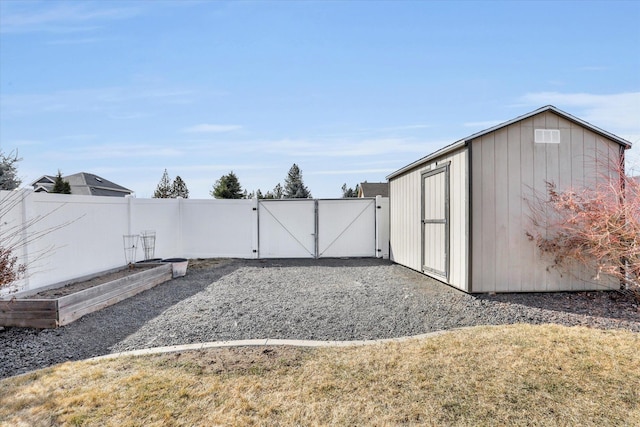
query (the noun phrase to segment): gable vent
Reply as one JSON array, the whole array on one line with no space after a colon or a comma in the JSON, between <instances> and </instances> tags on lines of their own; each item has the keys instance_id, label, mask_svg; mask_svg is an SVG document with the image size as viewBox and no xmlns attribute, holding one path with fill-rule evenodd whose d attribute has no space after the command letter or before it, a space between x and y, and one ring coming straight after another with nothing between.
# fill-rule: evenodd
<instances>
[{"instance_id":1,"label":"gable vent","mask_svg":"<svg viewBox=\"0 0 640 427\"><path fill-rule=\"evenodd\" d=\"M535 143L549 143L560 144L560 131L557 129L535 129L535 140L534 138Z\"/></svg>"}]
</instances>

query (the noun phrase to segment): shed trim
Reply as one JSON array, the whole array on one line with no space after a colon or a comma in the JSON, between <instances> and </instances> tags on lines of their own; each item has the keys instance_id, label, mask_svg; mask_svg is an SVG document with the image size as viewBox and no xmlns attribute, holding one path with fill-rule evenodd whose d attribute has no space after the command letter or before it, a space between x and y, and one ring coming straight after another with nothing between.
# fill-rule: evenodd
<instances>
[{"instance_id":1,"label":"shed trim","mask_svg":"<svg viewBox=\"0 0 640 427\"><path fill-rule=\"evenodd\" d=\"M631 148L632 143L624 139L591 124L570 114L563 111L552 105L548 105L510 120L471 135L442 148L402 168L392 173L385 178L388 180L392 179L410 170L420 166L436 158L449 153L467 144L473 140L495 131L544 112L551 111L567 120L580 125L595 133L605 137L619 144L625 149Z\"/></svg>"}]
</instances>

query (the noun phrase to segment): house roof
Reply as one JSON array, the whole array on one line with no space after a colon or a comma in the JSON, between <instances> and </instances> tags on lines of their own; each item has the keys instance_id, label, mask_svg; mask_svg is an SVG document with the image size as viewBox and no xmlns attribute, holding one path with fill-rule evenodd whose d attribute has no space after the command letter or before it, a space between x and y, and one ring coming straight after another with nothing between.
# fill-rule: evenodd
<instances>
[{"instance_id":1,"label":"house roof","mask_svg":"<svg viewBox=\"0 0 640 427\"><path fill-rule=\"evenodd\" d=\"M62 177L70 184L72 194L81 195L106 196L125 196L134 192L126 188L106 179L94 174L83 172ZM54 186L55 176L45 175L33 182L31 184L36 192L43 191L50 192Z\"/></svg>"},{"instance_id":2,"label":"house roof","mask_svg":"<svg viewBox=\"0 0 640 427\"><path fill-rule=\"evenodd\" d=\"M374 196L389 197L388 182L378 183L372 183L364 182L359 185L360 193L363 195L360 197L376 197Z\"/></svg>"},{"instance_id":3,"label":"house roof","mask_svg":"<svg viewBox=\"0 0 640 427\"><path fill-rule=\"evenodd\" d=\"M627 149L631 148L632 143L618 136L597 127L587 122L561 110L551 104L492 127L468 136L436 151L398 170L387 176L387 180L391 179L405 172L442 155L446 154L466 145L471 141L480 137L536 115L547 111L551 111L567 120L580 125L593 132L614 141Z\"/></svg>"}]
</instances>

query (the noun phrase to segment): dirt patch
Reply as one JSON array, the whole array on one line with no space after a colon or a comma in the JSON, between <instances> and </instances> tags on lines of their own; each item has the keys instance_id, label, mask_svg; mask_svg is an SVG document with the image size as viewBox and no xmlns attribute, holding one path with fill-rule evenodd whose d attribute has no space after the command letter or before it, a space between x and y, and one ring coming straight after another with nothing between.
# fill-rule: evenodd
<instances>
[{"instance_id":1,"label":"dirt patch","mask_svg":"<svg viewBox=\"0 0 640 427\"><path fill-rule=\"evenodd\" d=\"M88 280L72 283L59 288L44 290L35 294L20 298L23 299L54 299L62 297L112 281L145 271L155 267L156 266L150 265L149 266L129 267L125 267L119 270L102 275Z\"/></svg>"},{"instance_id":2,"label":"dirt patch","mask_svg":"<svg viewBox=\"0 0 640 427\"><path fill-rule=\"evenodd\" d=\"M262 346L258 347L242 347L216 348L197 351L190 351L160 354L152 357L157 360L161 360L161 364L165 366L188 368L192 367L202 373L213 374L248 373L262 373L284 367L291 367L300 366L312 353L312 349L308 348L277 346Z\"/></svg>"},{"instance_id":3,"label":"dirt patch","mask_svg":"<svg viewBox=\"0 0 640 427\"><path fill-rule=\"evenodd\" d=\"M208 269L222 266L231 262L233 259L210 258L206 259L200 258L195 259L190 259L189 261L188 268L197 270Z\"/></svg>"},{"instance_id":4,"label":"dirt patch","mask_svg":"<svg viewBox=\"0 0 640 427\"><path fill-rule=\"evenodd\" d=\"M99 276L88 280L72 283L62 287L42 291L35 294L23 297L20 299L53 299L58 298L109 282L122 278L156 267L156 265L138 265L134 267L123 267L122 269ZM188 269L193 269L198 270L205 269L209 269L221 266L231 261L230 259L220 259L216 258L210 259L205 259L199 258L190 260L189 261Z\"/></svg>"}]
</instances>

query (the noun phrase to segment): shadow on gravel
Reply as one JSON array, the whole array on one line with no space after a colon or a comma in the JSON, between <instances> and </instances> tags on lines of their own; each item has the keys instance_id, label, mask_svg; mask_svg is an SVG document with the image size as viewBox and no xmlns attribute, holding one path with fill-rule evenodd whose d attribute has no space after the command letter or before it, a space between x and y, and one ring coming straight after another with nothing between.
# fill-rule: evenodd
<instances>
[{"instance_id":1,"label":"shadow on gravel","mask_svg":"<svg viewBox=\"0 0 640 427\"><path fill-rule=\"evenodd\" d=\"M518 304L530 307L568 313L586 315L619 320L640 321L640 314L638 302L630 296L614 291L594 291L590 292L564 292L542 293L515 293L493 294L478 294L474 296L480 300L501 302L512 304Z\"/></svg>"},{"instance_id":2,"label":"shadow on gravel","mask_svg":"<svg viewBox=\"0 0 640 427\"><path fill-rule=\"evenodd\" d=\"M194 268L184 277L173 279L116 304L87 315L68 325L55 329L41 329L9 327L0 330L0 378L11 376L42 367L73 360L79 360L110 353L113 346L174 305L200 292L212 283L242 267L244 263L233 260L218 267L202 269Z\"/></svg>"},{"instance_id":3,"label":"shadow on gravel","mask_svg":"<svg viewBox=\"0 0 640 427\"><path fill-rule=\"evenodd\" d=\"M300 259L294 258L288 259L269 259L249 260L245 261L247 265L255 267L271 268L288 267L334 267L338 268L343 267L366 267L390 265L395 264L388 259L376 258L330 258L310 259L304 258Z\"/></svg>"}]
</instances>

